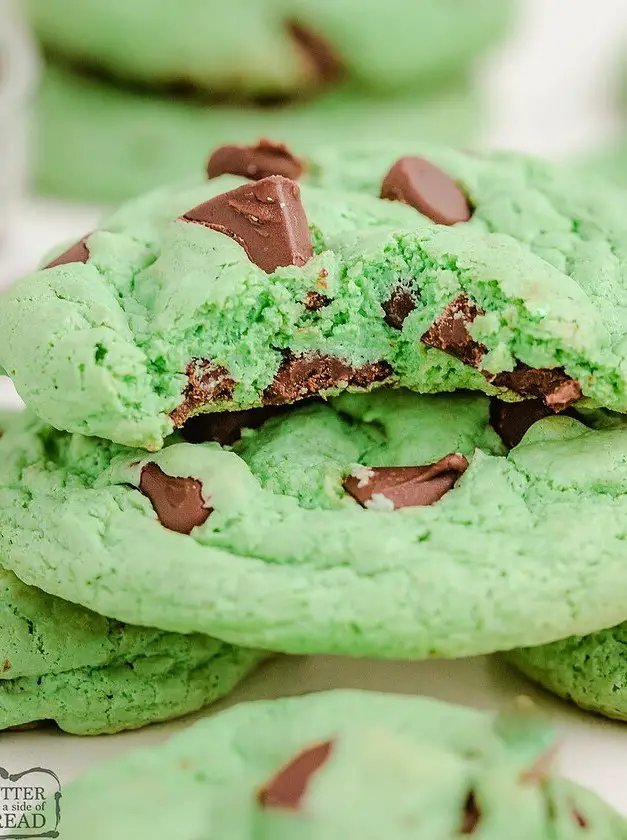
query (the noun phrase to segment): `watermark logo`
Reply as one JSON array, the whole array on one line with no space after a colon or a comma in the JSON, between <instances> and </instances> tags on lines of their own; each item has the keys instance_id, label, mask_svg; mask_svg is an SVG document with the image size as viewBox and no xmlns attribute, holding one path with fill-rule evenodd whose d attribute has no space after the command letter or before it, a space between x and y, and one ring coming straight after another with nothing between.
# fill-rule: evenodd
<instances>
[{"instance_id":1,"label":"watermark logo","mask_svg":"<svg viewBox=\"0 0 627 840\"><path fill-rule=\"evenodd\" d=\"M61 787L60 778L51 770L38 767L12 774L0 766L0 838L22 838L59 838Z\"/></svg>"}]
</instances>

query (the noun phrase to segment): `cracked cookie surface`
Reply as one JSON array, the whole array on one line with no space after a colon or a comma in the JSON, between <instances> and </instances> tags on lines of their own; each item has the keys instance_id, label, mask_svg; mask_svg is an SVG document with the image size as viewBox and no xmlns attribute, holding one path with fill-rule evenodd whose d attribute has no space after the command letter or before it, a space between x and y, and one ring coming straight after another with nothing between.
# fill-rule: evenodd
<instances>
[{"instance_id":1,"label":"cracked cookie surface","mask_svg":"<svg viewBox=\"0 0 627 840\"><path fill-rule=\"evenodd\" d=\"M473 388L505 397L540 396L558 412L581 396L616 411L627 411L627 317L625 193L593 178L579 178L548 163L514 155L474 155L422 147L419 188L428 192L399 201L376 199L396 160L390 152L322 152L305 160L307 171L284 216L264 233L267 248L274 248L296 206L307 220L311 251L294 265L278 265L271 273L249 247L258 235L257 209L249 209L249 230L231 234L224 225L198 223L190 214L235 200L259 204L264 183L224 175L197 186L159 190L114 212L83 244L89 256L61 255L61 261L20 281L3 295L0 317L0 360L28 405L53 426L157 450L174 425L199 412L230 411L384 384L405 386L424 393ZM433 167L463 194L468 210L457 224L436 224L414 207L434 217Z\"/></svg>"},{"instance_id":2,"label":"cracked cookie surface","mask_svg":"<svg viewBox=\"0 0 627 840\"><path fill-rule=\"evenodd\" d=\"M194 426L192 439L214 442L188 443L173 435L158 454L54 430L35 419L0 438L0 527L5 543L4 563L26 582L119 620L181 632L202 632L244 646L296 653L332 653L399 658L453 657L542 643L615 624L625 619L624 523L627 516L627 438L621 417L571 408L567 416L539 417L531 402L526 432L499 413L492 428L490 400L479 394L419 396L408 391L379 390L370 394L346 394L329 401L263 411L263 415L208 415ZM502 440L523 439L508 452Z\"/></svg>"},{"instance_id":3,"label":"cracked cookie surface","mask_svg":"<svg viewBox=\"0 0 627 840\"><path fill-rule=\"evenodd\" d=\"M556 733L541 721L519 713L485 714L427 699L351 691L335 691L303 697L242 704L198 725L157 748L139 750L94 769L63 790L63 832L67 840L83 836L85 823L95 811L100 815L94 830L94 840L112 840L126 834L145 838L147 824L154 840L171 837L172 825L184 835L206 838L228 837L240 840L268 836L285 838L388 837L393 839L440 840L471 835L497 839L575 840L581 836L617 840L627 837L627 823L594 794L560 778L552 768Z\"/></svg>"}]
</instances>

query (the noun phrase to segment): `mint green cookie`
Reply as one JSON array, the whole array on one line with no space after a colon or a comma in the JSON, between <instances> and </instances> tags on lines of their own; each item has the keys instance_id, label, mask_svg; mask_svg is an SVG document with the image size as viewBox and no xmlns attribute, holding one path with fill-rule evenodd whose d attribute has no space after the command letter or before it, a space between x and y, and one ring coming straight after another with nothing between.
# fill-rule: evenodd
<instances>
[{"instance_id":1,"label":"mint green cookie","mask_svg":"<svg viewBox=\"0 0 627 840\"><path fill-rule=\"evenodd\" d=\"M187 714L224 696L265 657L260 652L241 649L201 635L180 635L143 627L130 626L101 616L24 584L10 572L0 569L0 730L54 719L60 728L75 734L95 734L130 729ZM2 412L0 428L17 431L24 426L23 414Z\"/></svg>"},{"instance_id":2,"label":"mint green cookie","mask_svg":"<svg viewBox=\"0 0 627 840\"><path fill-rule=\"evenodd\" d=\"M613 625L626 618L627 570L624 561L624 523L627 519L627 433L624 427L591 429L573 417L548 417L534 424L509 455L490 423L490 402L483 395L419 396L406 391L378 391L369 395L351 395L286 410L257 429L242 430L232 450L214 443L183 443L174 435L157 455L55 430L34 419L0 437L0 532L3 537L3 562L25 582L119 620L181 632L202 632L243 646L297 653L330 653L397 658L455 657L543 643Z\"/></svg>"},{"instance_id":3,"label":"mint green cookie","mask_svg":"<svg viewBox=\"0 0 627 840\"><path fill-rule=\"evenodd\" d=\"M26 10L51 59L37 103L37 185L40 190L80 200L107 202L132 197L161 183L200 173L210 147L227 142L250 142L269 134L306 147L334 138L352 142L357 138L387 140L389 136L466 143L475 136L483 114L473 84L474 64L481 53L505 31L512 5L510 0L469 0L461 5L428 0L395 0L390 4L302 0L240 0L233 9L209 0L192 0L181 5L173 0L86 0L26 0Z\"/></svg>"},{"instance_id":4,"label":"mint green cookie","mask_svg":"<svg viewBox=\"0 0 627 840\"><path fill-rule=\"evenodd\" d=\"M86 824L95 840L116 840L127 837L170 840L173 835L208 840L264 838L331 840L338 838L442 840L473 834L488 840L574 840L581 837L614 840L627 837L627 822L595 795L557 776L550 765L556 737L550 728L526 716L488 714L419 698L340 690L298 698L243 704L202 722L157 748L135 751L92 770L63 790L60 826L64 840L84 838Z\"/></svg>"},{"instance_id":5,"label":"mint green cookie","mask_svg":"<svg viewBox=\"0 0 627 840\"><path fill-rule=\"evenodd\" d=\"M272 178L256 183L225 175L196 185L161 189L115 210L85 242L60 257L61 263L20 280L3 294L0 309L0 360L28 406L55 427L156 450L173 428L195 413L229 411L386 384L428 393L468 388L511 399L541 393L558 411L582 394L600 406L627 412L627 283L627 194L595 178L587 178L531 158L499 154L480 156L423 146L412 149L440 168L431 201L439 202L444 191L469 221L449 226L434 223L408 204L375 198L399 152L329 150L309 159L300 200L294 182ZM281 226L298 217L301 255L280 255L297 263L268 272L252 261L236 239L191 220L190 211L213 198L225 213L240 200L248 203L249 242L264 243L269 254L291 241ZM254 230L259 207L287 214L263 238ZM259 190L283 190L281 200L256 199ZM463 334L461 339L442 334L461 321ZM547 383L523 384L529 373Z\"/></svg>"},{"instance_id":6,"label":"mint green cookie","mask_svg":"<svg viewBox=\"0 0 627 840\"><path fill-rule=\"evenodd\" d=\"M182 635L126 625L100 616L23 584L9 572L0 569L0 648L4 658L0 664L0 730L41 721L54 720L61 729L76 734L96 734L137 728L153 722L170 719L195 711L229 693L264 657L260 652L241 649L202 635Z\"/></svg>"},{"instance_id":7,"label":"mint green cookie","mask_svg":"<svg viewBox=\"0 0 627 840\"><path fill-rule=\"evenodd\" d=\"M585 709L616 719L627 720L627 656L625 652L627 641L627 625L622 625L587 636L573 637L545 646L514 651L508 657L522 672L549 690Z\"/></svg>"},{"instance_id":8,"label":"mint green cookie","mask_svg":"<svg viewBox=\"0 0 627 840\"><path fill-rule=\"evenodd\" d=\"M209 152L220 143L256 141L260 136L276 136L304 148L328 141L329 136L348 142L358 137L385 141L393 130L394 136L419 137L447 143L472 143L483 115L483 107L468 80L459 75L444 78L425 89L419 87L377 98L356 89L331 89L311 99L261 108L253 105L204 102L124 89L49 64L37 100L36 186L40 191L82 201L117 202L140 194L160 184L195 175L200 178ZM109 6L98 4L103 11Z\"/></svg>"},{"instance_id":9,"label":"mint green cookie","mask_svg":"<svg viewBox=\"0 0 627 840\"><path fill-rule=\"evenodd\" d=\"M627 145L623 142L605 150L601 153L587 158L584 162L585 166L588 171L593 171L619 185L623 187L627 186Z\"/></svg>"},{"instance_id":10,"label":"mint green cookie","mask_svg":"<svg viewBox=\"0 0 627 840\"><path fill-rule=\"evenodd\" d=\"M238 0L232 7L213 0L189 0L184 4L171 0L25 0L24 7L45 47L57 56L110 73L117 77L158 86L183 85L215 97L298 97L347 79L360 88L385 92L433 81L438 88L440 80L467 69L486 46L502 34L511 10L510 0L467 0L462 4L441 3L436 0L391 0L385 5L357 0Z\"/></svg>"}]
</instances>

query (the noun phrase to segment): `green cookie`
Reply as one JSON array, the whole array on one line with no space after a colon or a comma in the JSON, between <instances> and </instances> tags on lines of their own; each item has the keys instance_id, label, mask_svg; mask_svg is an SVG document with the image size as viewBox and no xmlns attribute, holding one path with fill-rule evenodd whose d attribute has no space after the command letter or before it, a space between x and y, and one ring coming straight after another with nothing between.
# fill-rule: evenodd
<instances>
[{"instance_id":1,"label":"green cookie","mask_svg":"<svg viewBox=\"0 0 627 840\"><path fill-rule=\"evenodd\" d=\"M230 8L211 0L108 0L26 0L25 7L52 61L37 103L37 183L41 190L81 200L118 201L152 188L157 184L200 172L209 147L224 142L250 142L264 135L276 135L303 146L334 139L420 137L446 142L469 142L481 120L472 81L474 64L480 53L503 33L511 10L511 0L467 0L461 5L429 0L394 0L386 5L358 0L239 0Z\"/></svg>"},{"instance_id":2,"label":"green cookie","mask_svg":"<svg viewBox=\"0 0 627 840\"><path fill-rule=\"evenodd\" d=\"M387 384L429 393L465 388L513 398L539 395L557 412L584 395L603 407L627 412L626 272L627 266L627 194L595 178L587 178L531 158L499 154L479 156L421 146L422 156L396 162L393 152L324 152L306 162L274 147L274 163L295 175L308 166L301 198L294 180L274 176L255 183L224 175L194 186L162 189L127 204L104 221L99 230L5 292L0 307L0 359L26 403L52 426L156 450L170 431L198 412L230 411ZM384 193L414 204L375 198L384 183ZM236 154L266 155L266 147Z\"/></svg>"},{"instance_id":3,"label":"green cookie","mask_svg":"<svg viewBox=\"0 0 627 840\"><path fill-rule=\"evenodd\" d=\"M9 571L0 571L0 730L53 719L60 728L75 734L95 734L133 728L187 714L224 696L265 657L260 652L240 649L201 635L180 635L142 627L131 626L100 616L22 583ZM20 413L1 414L0 425L5 430L24 426Z\"/></svg>"},{"instance_id":4,"label":"green cookie","mask_svg":"<svg viewBox=\"0 0 627 840\"><path fill-rule=\"evenodd\" d=\"M0 666L0 730L53 719L61 729L76 734L110 733L176 717L195 711L229 693L265 656L259 652L241 649L202 635L182 635L127 625L100 616L23 584L9 572L0 569L0 648L4 658Z\"/></svg>"},{"instance_id":5,"label":"green cookie","mask_svg":"<svg viewBox=\"0 0 627 840\"><path fill-rule=\"evenodd\" d=\"M483 116L483 107L469 80L458 74L429 85L376 98L358 89L344 87L325 91L316 97L277 105L211 103L126 89L49 64L36 103L36 185L40 191L82 201L117 202L140 194L160 184L195 175L199 177L211 148L222 143L255 141L262 136L277 136L304 148L328 141L329 136L349 142L356 137L386 141L389 136L420 137L446 143L472 143ZM98 4L104 12L109 4Z\"/></svg>"},{"instance_id":6,"label":"green cookie","mask_svg":"<svg viewBox=\"0 0 627 840\"><path fill-rule=\"evenodd\" d=\"M627 837L627 822L594 794L556 776L551 769L555 733L531 716L491 715L420 698L341 690L298 698L243 704L202 722L158 748L135 751L91 771L63 790L60 826L64 840L84 838L86 824L94 840L117 840L126 837L170 840L174 836L213 840L249 840L253 838L332 840L347 838L403 840L442 840L474 834L487 840L575 840L580 837L613 840ZM55 804L49 801L51 820Z\"/></svg>"},{"instance_id":7,"label":"green cookie","mask_svg":"<svg viewBox=\"0 0 627 840\"><path fill-rule=\"evenodd\" d=\"M158 86L182 86L217 97L296 98L347 79L360 88L388 91L439 80L467 69L489 43L503 32L511 10L510 0L467 0L462 4L443 3L438 0L390 0L384 6L371 0L237 0L231 5L211 0L115 0L25 0L24 7L45 47L58 57L126 79Z\"/></svg>"},{"instance_id":8,"label":"green cookie","mask_svg":"<svg viewBox=\"0 0 627 840\"><path fill-rule=\"evenodd\" d=\"M617 184L623 187L627 186L627 145L623 142L605 150L602 154L598 154L591 158L586 159L584 163L588 171L593 171Z\"/></svg>"},{"instance_id":9,"label":"green cookie","mask_svg":"<svg viewBox=\"0 0 627 840\"><path fill-rule=\"evenodd\" d=\"M514 651L507 657L525 674L551 691L585 709L616 719L627 720L627 656L625 651L627 642L627 625L622 625L587 636L573 637L545 646Z\"/></svg>"},{"instance_id":10,"label":"green cookie","mask_svg":"<svg viewBox=\"0 0 627 840\"><path fill-rule=\"evenodd\" d=\"M626 619L627 571L624 561L624 523L627 519L627 429L586 416L591 429L573 417L548 417L534 424L509 454L489 422L490 404L483 395L419 396L406 391L381 390L369 395L345 395L332 401L288 409L263 423L266 414L213 415L185 430L189 437L235 442L233 451L216 443L184 443L174 435L156 456L93 438L59 432L34 419L0 438L0 530L5 564L26 582L119 620L181 632L203 632L243 646L297 653L329 653L397 658L453 657L544 643L576 633L588 633ZM515 423L502 417L503 404L493 406L496 427L511 446L544 409L539 403L525 402Z\"/></svg>"}]
</instances>

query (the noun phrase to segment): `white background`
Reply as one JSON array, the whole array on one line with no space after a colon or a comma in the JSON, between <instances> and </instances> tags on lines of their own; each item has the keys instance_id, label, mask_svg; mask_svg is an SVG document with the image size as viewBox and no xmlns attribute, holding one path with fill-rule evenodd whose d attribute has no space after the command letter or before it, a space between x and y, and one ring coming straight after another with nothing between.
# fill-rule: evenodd
<instances>
[{"instance_id":1,"label":"white background","mask_svg":"<svg viewBox=\"0 0 627 840\"><path fill-rule=\"evenodd\" d=\"M612 112L613 76L622 41L627 42L627 0L522 0L519 26L513 42L485 70L484 81L491 100L493 116L486 144L543 153L555 158L576 154L603 142L617 131L619 122ZM383 663L327 658L279 658L267 664L227 701L339 687L357 687L426 694L464 704L491 709L522 694L531 695L542 708L563 727L562 765L565 773L595 789L627 814L627 724L614 723L582 713L536 689L497 660L479 659L454 662L411 663ZM155 743L190 722L190 718L173 724L150 727L140 732L97 738L76 738L51 730L1 735L1 764L14 772L36 765L52 768L66 781L94 763L137 746ZM38 201L15 208L13 234L0 265L0 282L5 283L33 266L43 251L61 240L78 238L95 226L96 210ZM5 382L3 394L7 400L15 400Z\"/></svg>"}]
</instances>

